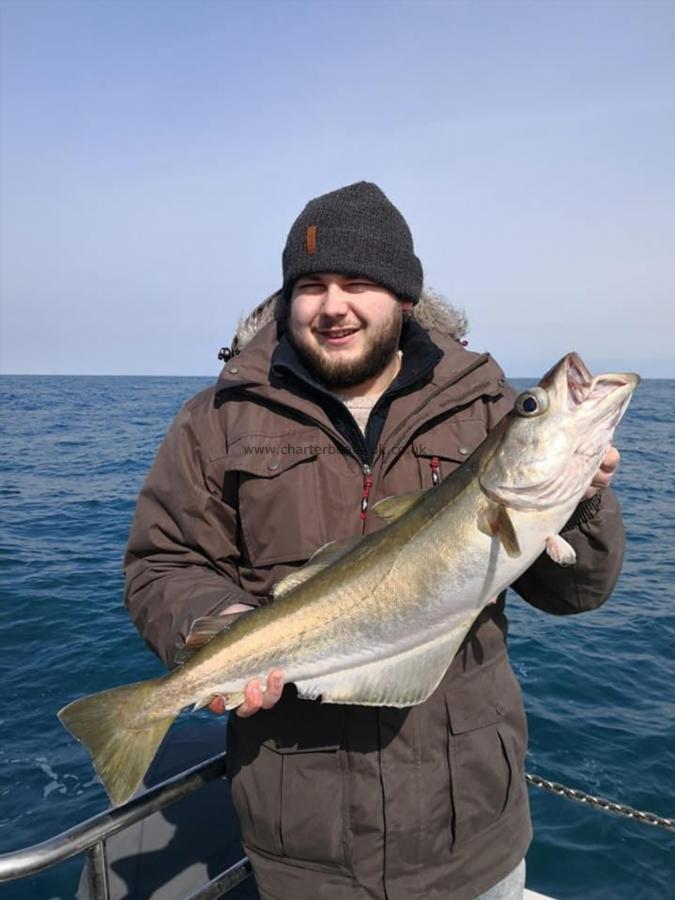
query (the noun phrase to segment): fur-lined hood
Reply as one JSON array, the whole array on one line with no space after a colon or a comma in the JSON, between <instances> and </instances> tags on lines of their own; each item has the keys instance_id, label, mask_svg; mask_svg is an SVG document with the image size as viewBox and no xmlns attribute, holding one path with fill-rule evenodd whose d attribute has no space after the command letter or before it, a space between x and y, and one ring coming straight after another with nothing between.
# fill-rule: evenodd
<instances>
[{"instance_id":1,"label":"fur-lined hood","mask_svg":"<svg viewBox=\"0 0 675 900\"><path fill-rule=\"evenodd\" d=\"M419 301L412 309L411 315L423 328L440 332L458 341L462 339L468 331L468 321L464 312L455 308L441 295L426 287L422 292ZM284 302L281 292L276 292L268 297L249 314L241 318L230 349L230 354L239 353L263 327L273 320L283 318L285 313Z\"/></svg>"}]
</instances>

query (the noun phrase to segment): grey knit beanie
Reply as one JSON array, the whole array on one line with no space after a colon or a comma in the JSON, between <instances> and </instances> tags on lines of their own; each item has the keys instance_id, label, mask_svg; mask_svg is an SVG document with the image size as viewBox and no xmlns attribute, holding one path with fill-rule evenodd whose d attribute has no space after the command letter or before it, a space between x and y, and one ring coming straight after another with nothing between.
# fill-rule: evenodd
<instances>
[{"instance_id":1,"label":"grey knit beanie","mask_svg":"<svg viewBox=\"0 0 675 900\"><path fill-rule=\"evenodd\" d=\"M291 227L283 253L283 295L290 300L293 284L299 277L313 273L336 273L365 277L383 286L400 298L418 302L422 287L423 276L421 263L415 254L411 232L403 216L374 183L359 182L318 197L309 202Z\"/></svg>"}]
</instances>

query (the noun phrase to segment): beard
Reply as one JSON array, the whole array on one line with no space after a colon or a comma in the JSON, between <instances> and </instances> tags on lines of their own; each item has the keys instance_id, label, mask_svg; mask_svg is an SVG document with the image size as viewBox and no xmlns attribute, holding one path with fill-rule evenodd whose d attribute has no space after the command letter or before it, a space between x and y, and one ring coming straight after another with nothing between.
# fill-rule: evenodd
<instances>
[{"instance_id":1,"label":"beard","mask_svg":"<svg viewBox=\"0 0 675 900\"><path fill-rule=\"evenodd\" d=\"M329 389L337 390L355 387L380 374L391 361L399 346L404 317L402 308L398 303L391 319L369 335L363 350L358 357L351 359L333 358L308 338L298 333L289 320L287 333L291 343L309 371L315 379Z\"/></svg>"}]
</instances>

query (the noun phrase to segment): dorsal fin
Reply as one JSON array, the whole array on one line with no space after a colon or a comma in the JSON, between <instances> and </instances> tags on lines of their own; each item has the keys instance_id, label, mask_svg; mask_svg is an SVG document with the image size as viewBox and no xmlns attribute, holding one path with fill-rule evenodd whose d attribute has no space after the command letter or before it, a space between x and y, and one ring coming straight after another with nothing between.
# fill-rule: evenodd
<instances>
[{"instance_id":1,"label":"dorsal fin","mask_svg":"<svg viewBox=\"0 0 675 900\"><path fill-rule=\"evenodd\" d=\"M276 584L271 591L272 597L276 600L285 595L295 588L326 568L334 562L342 558L362 541L363 536L359 535L340 541L329 542L318 549L305 564L292 572Z\"/></svg>"},{"instance_id":2,"label":"dorsal fin","mask_svg":"<svg viewBox=\"0 0 675 900\"><path fill-rule=\"evenodd\" d=\"M423 497L427 495L428 490L418 490L416 491L403 493L385 498L377 502L373 507L373 511L382 519L390 524L397 520L406 513Z\"/></svg>"}]
</instances>

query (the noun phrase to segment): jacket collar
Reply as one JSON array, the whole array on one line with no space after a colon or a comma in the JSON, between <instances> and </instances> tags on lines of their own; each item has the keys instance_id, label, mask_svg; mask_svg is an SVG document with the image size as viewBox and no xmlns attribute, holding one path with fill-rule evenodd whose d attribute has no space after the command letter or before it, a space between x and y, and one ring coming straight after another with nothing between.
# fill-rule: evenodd
<instances>
[{"instance_id":1,"label":"jacket collar","mask_svg":"<svg viewBox=\"0 0 675 900\"><path fill-rule=\"evenodd\" d=\"M403 352L402 365L400 372L384 394L388 395L399 393L415 385L431 374L443 355L442 350L434 343L428 333L413 320L405 322L402 333L400 347ZM304 383L309 389L332 398L333 394L317 381L309 371L285 333L272 353L270 370L271 380L276 377L282 379L289 376Z\"/></svg>"},{"instance_id":2,"label":"jacket collar","mask_svg":"<svg viewBox=\"0 0 675 900\"><path fill-rule=\"evenodd\" d=\"M502 393L505 380L500 368L488 354L479 354L468 351L457 341L441 333L428 333L414 322L414 327L404 347L404 359L410 350L411 359L409 366L404 366L388 390L394 394L380 440L380 446L404 445L426 422L456 406L469 402L482 394L496 396ZM276 323L270 323L261 329L245 348L225 365L216 385L216 404L224 402L231 391L240 392L294 412L300 419L313 421L344 447L351 449L329 415L330 402L340 402L315 381L298 358L290 343L278 339ZM425 369L425 352L429 352L429 362ZM393 462L393 453L387 457Z\"/></svg>"},{"instance_id":3,"label":"jacket collar","mask_svg":"<svg viewBox=\"0 0 675 900\"><path fill-rule=\"evenodd\" d=\"M319 391L326 392L324 388L315 381L300 359L285 335L279 336L277 321L270 321L259 329L243 350L227 361L220 374L216 386L216 393L235 388L270 385L285 371L293 373L302 381L313 384ZM404 352L402 369L391 387L412 384L431 371L431 383L438 386L447 380L448 373L464 368L465 358L477 355L466 351L459 341L439 331L425 329L414 319L404 325L401 345Z\"/></svg>"}]
</instances>

